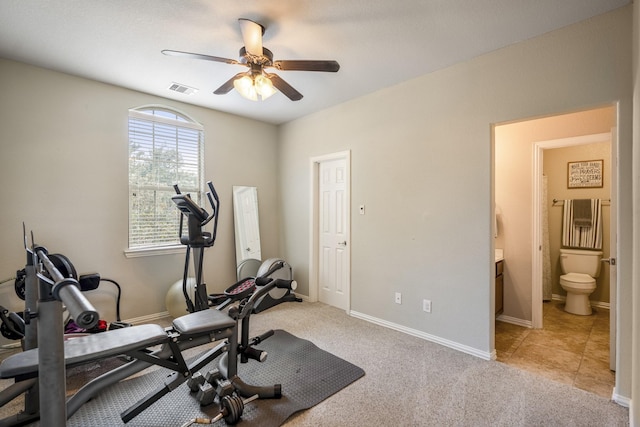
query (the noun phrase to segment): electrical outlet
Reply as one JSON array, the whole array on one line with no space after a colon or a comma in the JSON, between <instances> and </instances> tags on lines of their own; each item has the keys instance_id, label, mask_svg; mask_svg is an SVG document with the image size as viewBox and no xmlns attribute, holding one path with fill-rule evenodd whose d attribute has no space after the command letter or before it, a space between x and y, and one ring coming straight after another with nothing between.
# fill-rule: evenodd
<instances>
[{"instance_id":1,"label":"electrical outlet","mask_svg":"<svg viewBox=\"0 0 640 427\"><path fill-rule=\"evenodd\" d=\"M431 300L424 299L423 302L423 311L430 313L431 311Z\"/></svg>"},{"instance_id":2,"label":"electrical outlet","mask_svg":"<svg viewBox=\"0 0 640 427\"><path fill-rule=\"evenodd\" d=\"M402 303L402 300L401 293L397 292L395 294L395 303L400 304Z\"/></svg>"}]
</instances>

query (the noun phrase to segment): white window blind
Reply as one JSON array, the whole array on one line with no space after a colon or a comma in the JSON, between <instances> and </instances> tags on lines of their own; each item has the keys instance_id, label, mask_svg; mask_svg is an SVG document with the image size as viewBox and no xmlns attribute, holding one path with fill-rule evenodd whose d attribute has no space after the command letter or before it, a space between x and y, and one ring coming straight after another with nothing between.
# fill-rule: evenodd
<instances>
[{"instance_id":1,"label":"white window blind","mask_svg":"<svg viewBox=\"0 0 640 427\"><path fill-rule=\"evenodd\" d=\"M129 110L129 249L162 247L179 244L179 221L180 213L171 199L175 192L173 185L177 183L182 193L190 193L195 202L200 203L203 178L203 129L201 125L178 113L164 108L146 108Z\"/></svg>"}]
</instances>

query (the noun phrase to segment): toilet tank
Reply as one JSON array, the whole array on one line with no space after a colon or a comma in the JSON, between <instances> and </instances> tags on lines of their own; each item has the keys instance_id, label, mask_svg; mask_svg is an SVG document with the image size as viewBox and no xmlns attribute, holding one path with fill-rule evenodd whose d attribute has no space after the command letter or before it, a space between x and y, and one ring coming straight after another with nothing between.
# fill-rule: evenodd
<instances>
[{"instance_id":1,"label":"toilet tank","mask_svg":"<svg viewBox=\"0 0 640 427\"><path fill-rule=\"evenodd\" d=\"M587 274L595 278L599 276L601 265L601 261L603 253L602 251L595 251L572 249L560 249L560 262L562 271L564 274L571 273L580 273Z\"/></svg>"}]
</instances>

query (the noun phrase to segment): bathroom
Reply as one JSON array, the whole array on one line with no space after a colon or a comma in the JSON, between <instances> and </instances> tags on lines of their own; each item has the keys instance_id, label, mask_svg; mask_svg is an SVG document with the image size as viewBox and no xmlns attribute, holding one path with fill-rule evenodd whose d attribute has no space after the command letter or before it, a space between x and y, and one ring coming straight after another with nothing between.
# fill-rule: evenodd
<instances>
[{"instance_id":1,"label":"bathroom","mask_svg":"<svg viewBox=\"0 0 640 427\"><path fill-rule=\"evenodd\" d=\"M534 332L534 337L549 338L550 345L560 346L568 337L559 335L562 330L575 329L574 323L585 324L592 321L595 316L604 317L608 337L614 344L607 347L606 363L612 370L615 360L615 321L610 322L609 317L615 318L615 281L610 278L615 272L608 263L602 262L595 290L589 297L594 313L590 316L562 313L572 317L547 316L552 307L563 310L566 292L560 285L560 251L562 239L562 220L564 199L602 199L602 252L605 259L616 256L611 251L612 211L611 196L616 183L611 181L613 166L611 161L615 146L611 138L617 119L615 105L609 105L593 109L498 125L494 127L495 208L497 228L495 248L503 250L504 309L497 319L496 325L514 325ZM568 188L568 163L602 159L603 185L586 188ZM505 328L496 326L496 349L499 361L508 352L497 334ZM610 371L602 374L608 378L613 376ZM539 196L540 204L533 203Z\"/></svg>"}]
</instances>

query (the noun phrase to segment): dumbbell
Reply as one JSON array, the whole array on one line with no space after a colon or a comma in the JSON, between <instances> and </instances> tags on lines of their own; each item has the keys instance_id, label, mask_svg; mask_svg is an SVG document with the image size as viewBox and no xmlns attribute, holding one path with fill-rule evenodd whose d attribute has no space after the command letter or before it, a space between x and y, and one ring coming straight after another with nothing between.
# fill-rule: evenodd
<instances>
[{"instance_id":1,"label":"dumbbell","mask_svg":"<svg viewBox=\"0 0 640 427\"><path fill-rule=\"evenodd\" d=\"M205 379L203 375L199 372L196 372L188 379L187 384L190 389L194 393L198 391L200 386L205 383Z\"/></svg>"},{"instance_id":2,"label":"dumbbell","mask_svg":"<svg viewBox=\"0 0 640 427\"><path fill-rule=\"evenodd\" d=\"M223 418L227 424L232 425L237 423L240 421L245 405L259 398L257 394L245 400L240 397L235 395L231 396L225 396L221 399L219 412L215 417L210 419L204 418L195 418L190 420L180 427L188 427L194 424L213 424Z\"/></svg>"},{"instance_id":3,"label":"dumbbell","mask_svg":"<svg viewBox=\"0 0 640 427\"><path fill-rule=\"evenodd\" d=\"M225 379L217 369L214 369L207 372L204 376L196 374L192 376L192 386L191 390L197 393L196 398L202 406L206 406L223 397L232 395L235 390L235 388L229 380Z\"/></svg>"}]
</instances>

